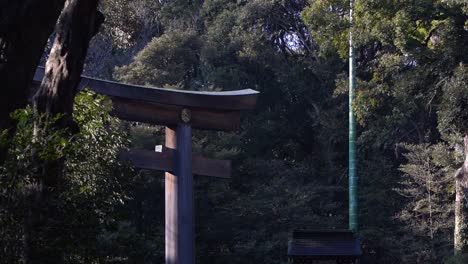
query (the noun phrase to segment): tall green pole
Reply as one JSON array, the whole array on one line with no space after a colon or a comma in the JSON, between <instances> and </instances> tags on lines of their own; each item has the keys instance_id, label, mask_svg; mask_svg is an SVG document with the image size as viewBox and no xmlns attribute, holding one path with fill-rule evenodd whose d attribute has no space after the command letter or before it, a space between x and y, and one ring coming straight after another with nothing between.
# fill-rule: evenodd
<instances>
[{"instance_id":1,"label":"tall green pole","mask_svg":"<svg viewBox=\"0 0 468 264\"><path fill-rule=\"evenodd\" d=\"M349 229L353 231L358 231L358 208L357 187L358 177L356 171L356 123L355 114L353 108L353 104L355 93L355 59L353 39L353 34L352 30L354 25L354 0L350 0L350 11L349 15L350 19L349 46Z\"/></svg>"}]
</instances>

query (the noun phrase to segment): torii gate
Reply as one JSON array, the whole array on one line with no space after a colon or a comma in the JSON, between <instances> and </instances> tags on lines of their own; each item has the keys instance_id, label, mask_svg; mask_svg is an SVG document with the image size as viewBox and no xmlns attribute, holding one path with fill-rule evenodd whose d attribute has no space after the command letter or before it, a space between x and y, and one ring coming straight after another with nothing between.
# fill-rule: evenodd
<instances>
[{"instance_id":1,"label":"torii gate","mask_svg":"<svg viewBox=\"0 0 468 264\"><path fill-rule=\"evenodd\" d=\"M186 91L131 85L101 80L82 76L78 89L89 88L98 93L109 96L112 100L113 107L112 114L124 120L141 122L166 126L165 145L156 152L141 150L131 150L120 155L122 159L131 161L138 168L157 170L165 171L165 253L166 264L193 264L195 259L194 222L193 174L226 178L230 178L230 161L209 159L192 154L191 139L191 132L192 128L211 130L220 130L229 131L238 129L240 122L240 111L254 109L259 92L249 89L233 91L213 92ZM44 75L44 68L38 68L33 80L40 83Z\"/></svg>"}]
</instances>

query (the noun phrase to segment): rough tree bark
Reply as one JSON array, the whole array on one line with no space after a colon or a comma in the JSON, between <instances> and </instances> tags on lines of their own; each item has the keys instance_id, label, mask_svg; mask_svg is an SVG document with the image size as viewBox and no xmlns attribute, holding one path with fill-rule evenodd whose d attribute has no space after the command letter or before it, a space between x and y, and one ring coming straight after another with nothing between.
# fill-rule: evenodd
<instances>
[{"instance_id":1,"label":"rough tree bark","mask_svg":"<svg viewBox=\"0 0 468 264\"><path fill-rule=\"evenodd\" d=\"M40 86L33 99L33 106L35 113L53 117L60 113L64 116L52 125L59 129L68 128L72 133L77 131L76 126L72 119L73 104L90 40L97 32L104 19L103 15L97 11L98 0L66 0L56 28L56 37L49 57L46 64L45 75ZM25 225L24 253L25 263L63 263L63 257L60 248L63 240L67 238L59 228L64 225L64 217L54 201L56 195L60 193L64 159L44 161L35 156L35 166L36 170L33 181L28 187L27 194L30 207ZM42 124L35 123L35 134L40 135L47 132L36 132L44 128Z\"/></svg>"},{"instance_id":2,"label":"rough tree bark","mask_svg":"<svg viewBox=\"0 0 468 264\"><path fill-rule=\"evenodd\" d=\"M73 103L82 71L85 58L89 45L90 40L97 32L104 19L103 15L97 11L97 5L100 0L67 0L63 11L59 19L56 32L56 37L49 57L46 64L45 75L40 87L34 97L34 101L35 109L41 113L50 113L52 114L63 113L70 117L73 109Z\"/></svg>"},{"instance_id":3,"label":"rough tree bark","mask_svg":"<svg viewBox=\"0 0 468 264\"><path fill-rule=\"evenodd\" d=\"M73 104L81 74L83 70L84 62L90 41L97 32L104 19L103 15L97 11L97 7L99 0L67 0L56 28L56 37L50 54L45 66L45 75L40 86L33 99L33 103L34 111L39 114L46 114L49 116L54 116L58 114L63 114L63 116L55 125L59 128L68 128L73 132L78 131L72 118ZM55 186L59 180L60 168L58 172L53 172L58 168L54 165L50 168L45 167L43 174L46 185Z\"/></svg>"},{"instance_id":4,"label":"rough tree bark","mask_svg":"<svg viewBox=\"0 0 468 264\"><path fill-rule=\"evenodd\" d=\"M63 11L59 19L56 32L56 37L49 57L46 64L45 75L40 86L33 99L34 110L40 114L46 114L50 116L54 116L58 114L63 114L63 116L55 125L59 128L69 128L72 132L76 132L75 124L72 119L73 104L81 74L83 70L83 66L90 40L97 32L104 19L103 15L97 11L97 5L100 0L67 0ZM54 186L58 183L59 173L52 173L48 171L43 174L47 175L47 179L44 179L46 185Z\"/></svg>"},{"instance_id":5,"label":"rough tree bark","mask_svg":"<svg viewBox=\"0 0 468 264\"><path fill-rule=\"evenodd\" d=\"M26 106L29 94L29 88L34 75L35 70L43 53L49 37L53 30L64 4L65 0L0 0L0 88L1 92L0 101L0 132L7 128L11 136L15 131L15 123L9 116L12 111ZM2 164L8 149L8 145L0 147L0 164Z\"/></svg>"},{"instance_id":6,"label":"rough tree bark","mask_svg":"<svg viewBox=\"0 0 468 264\"><path fill-rule=\"evenodd\" d=\"M454 244L454 250L455 254L468 254L468 134L464 136L464 148L465 160L463 164L457 171L455 175L456 187L455 214Z\"/></svg>"}]
</instances>

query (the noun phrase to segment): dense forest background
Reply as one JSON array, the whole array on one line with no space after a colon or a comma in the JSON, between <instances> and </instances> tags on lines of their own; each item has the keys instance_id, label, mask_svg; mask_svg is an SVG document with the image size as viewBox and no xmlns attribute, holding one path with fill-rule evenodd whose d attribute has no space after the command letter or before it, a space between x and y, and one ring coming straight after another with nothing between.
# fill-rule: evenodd
<instances>
[{"instance_id":1,"label":"dense forest background","mask_svg":"<svg viewBox=\"0 0 468 264\"><path fill-rule=\"evenodd\" d=\"M347 94L349 1L340 0L103 0L99 7L107 20L92 41L85 64L84 75L127 83L195 90L230 90L252 88L261 92L256 110L244 114L240 131L231 133L197 131L194 135L194 150L207 156L233 160L233 176L231 180L196 179L196 263L287 263L287 242L293 229L347 229L347 197L348 99ZM359 219L365 262L370 263L463 263L461 259L452 258L454 247L455 172L464 161L463 140L468 126L468 3L464 0L447 0L383 1L357 0L355 6L355 24L353 30L356 43L357 85L355 108L359 124L358 131ZM164 189L162 173L135 170L117 160L118 150L130 147L150 149L164 141L162 127L120 121L109 116L110 100L85 89L75 99L74 118L80 129L71 138L63 131L49 131L42 141L33 141L35 117L30 107L13 112L19 132L10 140L0 134L0 144L12 143L7 160L0 169L0 263L20 263L23 252L24 222L28 218L27 203L31 201L22 197L35 159L30 153L31 144L42 159L65 158L65 186L52 197L58 214L65 216L65 224L55 224L51 221L36 234L36 243L51 251L61 251L66 263L164 263Z\"/></svg>"}]
</instances>

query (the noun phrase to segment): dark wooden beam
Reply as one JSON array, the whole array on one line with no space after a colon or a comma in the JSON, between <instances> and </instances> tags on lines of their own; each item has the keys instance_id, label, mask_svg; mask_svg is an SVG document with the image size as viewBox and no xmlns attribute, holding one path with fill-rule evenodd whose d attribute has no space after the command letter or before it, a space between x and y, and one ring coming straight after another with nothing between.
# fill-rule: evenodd
<instances>
[{"instance_id":1,"label":"dark wooden beam","mask_svg":"<svg viewBox=\"0 0 468 264\"><path fill-rule=\"evenodd\" d=\"M165 264L179 264L179 252L180 250L178 241L180 231L177 222L180 217L178 207L178 200L180 195L178 192L178 177L172 172L166 172L165 175ZM176 131L166 127L165 145L171 148L177 148L177 142ZM171 170L174 166L171 162Z\"/></svg>"},{"instance_id":2,"label":"dark wooden beam","mask_svg":"<svg viewBox=\"0 0 468 264\"><path fill-rule=\"evenodd\" d=\"M168 148L163 148L163 152L155 152L146 150L132 149L132 150L120 153L120 159L126 161L130 161L136 168L162 171L173 172L175 167L174 160L175 150ZM197 155L192 155L192 171L194 175L208 176L222 178L230 178L231 172L231 161L227 160L216 160L207 158Z\"/></svg>"},{"instance_id":3,"label":"dark wooden beam","mask_svg":"<svg viewBox=\"0 0 468 264\"><path fill-rule=\"evenodd\" d=\"M166 127L166 146L176 149L174 153L174 173L165 172L165 212L166 260L166 264L195 264L195 259L194 202L192 164L191 127L185 123L179 123L175 130Z\"/></svg>"},{"instance_id":4,"label":"dark wooden beam","mask_svg":"<svg viewBox=\"0 0 468 264\"><path fill-rule=\"evenodd\" d=\"M114 97L119 97L136 100L168 105L175 105L190 108L203 108L213 110L229 110L233 111L250 110L254 108L257 100L258 92L252 89L248 89L232 91L210 92L168 89L144 86L132 85L103 80L82 76L78 89L89 88L98 93ZM44 68L38 67L35 74L34 81L40 82L44 75Z\"/></svg>"},{"instance_id":5,"label":"dark wooden beam","mask_svg":"<svg viewBox=\"0 0 468 264\"><path fill-rule=\"evenodd\" d=\"M194 199L192 165L192 130L190 125L186 123L181 123L177 125L176 131L177 145L175 156L175 168L174 172L178 179L178 194L179 192L178 202L179 210L178 215L180 216L178 220L179 229L180 233L178 239L180 249L178 253L180 262L175 262L178 264L195 264L195 232L194 209ZM166 134L166 137L171 135Z\"/></svg>"},{"instance_id":6,"label":"dark wooden beam","mask_svg":"<svg viewBox=\"0 0 468 264\"><path fill-rule=\"evenodd\" d=\"M119 159L123 161L129 161L136 168L152 170L172 172L174 168L173 159L173 149L166 149L171 151L155 152L144 150L136 149L132 149L128 151L124 151L119 154Z\"/></svg>"},{"instance_id":7,"label":"dark wooden beam","mask_svg":"<svg viewBox=\"0 0 468 264\"><path fill-rule=\"evenodd\" d=\"M115 97L112 98L113 106L112 114L124 120L163 125L169 126L176 125L181 122L181 112L183 107L179 106L158 104ZM231 131L239 129L240 119L240 111L229 111L211 110L196 108L190 108L191 116L190 125L196 129L216 130Z\"/></svg>"}]
</instances>

